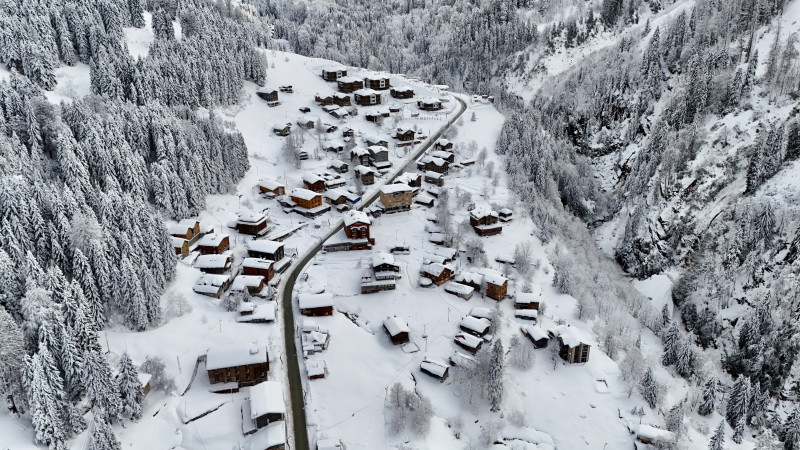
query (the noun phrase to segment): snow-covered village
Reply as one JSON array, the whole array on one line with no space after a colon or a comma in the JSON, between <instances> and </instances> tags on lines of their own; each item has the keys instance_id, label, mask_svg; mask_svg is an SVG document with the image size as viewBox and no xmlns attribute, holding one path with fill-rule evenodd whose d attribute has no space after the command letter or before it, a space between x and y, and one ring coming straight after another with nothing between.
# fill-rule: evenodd
<instances>
[{"instance_id":1,"label":"snow-covered village","mask_svg":"<svg viewBox=\"0 0 800 450\"><path fill-rule=\"evenodd\" d=\"M386 2L299 0L9 0L0 6L0 388L0 450L91 449L373 450L377 449L610 450L800 450L800 183L800 0L467 0Z\"/></svg>"}]
</instances>

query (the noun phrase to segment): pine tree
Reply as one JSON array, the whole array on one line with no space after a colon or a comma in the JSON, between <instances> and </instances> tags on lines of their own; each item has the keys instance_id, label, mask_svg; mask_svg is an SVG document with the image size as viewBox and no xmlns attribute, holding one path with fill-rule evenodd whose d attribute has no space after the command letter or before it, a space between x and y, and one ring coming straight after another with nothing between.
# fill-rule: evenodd
<instances>
[{"instance_id":1,"label":"pine tree","mask_svg":"<svg viewBox=\"0 0 800 450\"><path fill-rule=\"evenodd\" d=\"M120 412L120 397L117 384L114 381L107 361L101 352L99 346L95 345L85 353L84 374L84 381L86 388L88 398L93 404L101 408L112 418L118 417Z\"/></svg>"},{"instance_id":2,"label":"pine tree","mask_svg":"<svg viewBox=\"0 0 800 450\"><path fill-rule=\"evenodd\" d=\"M717 380L712 376L704 385L702 402L698 408L698 413L702 416L708 416L714 411L716 399L716 390Z\"/></svg>"},{"instance_id":3,"label":"pine tree","mask_svg":"<svg viewBox=\"0 0 800 450\"><path fill-rule=\"evenodd\" d=\"M505 369L504 352L502 344L500 340L496 340L492 348L492 352L490 362L490 367L488 377L488 394L491 407L491 411L495 412L499 411L502 403L504 391L504 383Z\"/></svg>"},{"instance_id":4,"label":"pine tree","mask_svg":"<svg viewBox=\"0 0 800 450\"><path fill-rule=\"evenodd\" d=\"M745 418L740 418L736 425L732 439L736 444L741 444L745 430Z\"/></svg>"},{"instance_id":5,"label":"pine tree","mask_svg":"<svg viewBox=\"0 0 800 450\"><path fill-rule=\"evenodd\" d=\"M720 423L714 433L710 441L708 449L711 450L725 450L725 438L724 421L720 421Z\"/></svg>"},{"instance_id":6,"label":"pine tree","mask_svg":"<svg viewBox=\"0 0 800 450\"><path fill-rule=\"evenodd\" d=\"M682 341L679 345L677 352L675 364L676 371L684 378L690 378L693 372L693 353L691 348L691 344L687 341Z\"/></svg>"},{"instance_id":7,"label":"pine tree","mask_svg":"<svg viewBox=\"0 0 800 450\"><path fill-rule=\"evenodd\" d=\"M640 383L640 390L644 399L651 408L655 408L658 402L658 387L654 378L653 373L651 368L648 368L643 377Z\"/></svg>"},{"instance_id":8,"label":"pine tree","mask_svg":"<svg viewBox=\"0 0 800 450\"><path fill-rule=\"evenodd\" d=\"M796 407L783 423L780 436L786 450L796 450L800 449L800 412Z\"/></svg>"},{"instance_id":9,"label":"pine tree","mask_svg":"<svg viewBox=\"0 0 800 450\"><path fill-rule=\"evenodd\" d=\"M676 322L672 322L663 339L664 349L661 361L664 366L668 366L673 364L676 362L680 346L680 336L678 326Z\"/></svg>"},{"instance_id":10,"label":"pine tree","mask_svg":"<svg viewBox=\"0 0 800 450\"><path fill-rule=\"evenodd\" d=\"M740 376L735 381L729 396L726 408L726 418L728 422L732 427L736 426L740 419L746 418L749 410L748 402L750 397L750 379L744 376Z\"/></svg>"},{"instance_id":11,"label":"pine tree","mask_svg":"<svg viewBox=\"0 0 800 450\"><path fill-rule=\"evenodd\" d=\"M88 450L119 450L122 448L108 423L109 417L104 409L96 405L93 409L92 431L89 443Z\"/></svg>"},{"instance_id":12,"label":"pine tree","mask_svg":"<svg viewBox=\"0 0 800 450\"><path fill-rule=\"evenodd\" d=\"M137 422L142 414L142 410L141 403L143 396L141 383L139 382L138 373L129 355L125 351L120 360L119 373L118 380L121 399L121 412L122 416Z\"/></svg>"}]
</instances>

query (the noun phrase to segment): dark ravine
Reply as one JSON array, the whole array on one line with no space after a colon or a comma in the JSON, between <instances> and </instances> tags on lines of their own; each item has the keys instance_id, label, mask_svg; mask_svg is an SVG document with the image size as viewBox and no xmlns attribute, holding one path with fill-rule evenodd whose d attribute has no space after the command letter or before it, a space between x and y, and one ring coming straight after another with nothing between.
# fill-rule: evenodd
<instances>
[{"instance_id":1,"label":"dark ravine","mask_svg":"<svg viewBox=\"0 0 800 450\"><path fill-rule=\"evenodd\" d=\"M299 260L290 266L286 276L279 286L278 297L281 303L283 329L284 335L289 397L294 434L293 450L310 450L310 446L305 413L305 407L303 395L303 386L299 367L298 342L298 337L295 333L296 326L294 318L292 297L294 286L298 277L302 270L321 249L325 241L343 228L343 220L338 220L336 224ZM406 171L408 167L416 162L461 116L466 110L466 103L458 97L454 97L460 105L460 109L454 117L448 120L447 124L429 138L428 142L424 145L409 159L407 163L386 180L383 184L391 183L395 178ZM378 197L380 184L361 202L357 208L362 209L372 204Z\"/></svg>"}]
</instances>

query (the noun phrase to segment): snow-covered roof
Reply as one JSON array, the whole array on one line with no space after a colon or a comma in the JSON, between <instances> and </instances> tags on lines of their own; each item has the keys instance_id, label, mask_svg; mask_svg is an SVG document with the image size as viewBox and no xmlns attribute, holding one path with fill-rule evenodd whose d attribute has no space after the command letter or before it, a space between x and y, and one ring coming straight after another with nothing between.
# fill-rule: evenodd
<instances>
[{"instance_id":1,"label":"snow-covered roof","mask_svg":"<svg viewBox=\"0 0 800 450\"><path fill-rule=\"evenodd\" d=\"M306 360L305 365L306 363L306 370L309 376L317 376L324 375L325 373L326 364L324 360ZM319 449L319 443L318 446Z\"/></svg>"},{"instance_id":2,"label":"snow-covered roof","mask_svg":"<svg viewBox=\"0 0 800 450\"><path fill-rule=\"evenodd\" d=\"M363 79L368 80L372 80L376 81L383 80L388 80L389 76L382 75L376 74L371 74L373 75L368 75Z\"/></svg>"},{"instance_id":3,"label":"snow-covered roof","mask_svg":"<svg viewBox=\"0 0 800 450\"><path fill-rule=\"evenodd\" d=\"M427 264L422 266L421 271L428 274L432 275L436 277L440 276L443 273L445 269L449 269L452 271L448 266L438 263Z\"/></svg>"},{"instance_id":4,"label":"snow-covered roof","mask_svg":"<svg viewBox=\"0 0 800 450\"><path fill-rule=\"evenodd\" d=\"M259 429L253 434L247 437L246 444L246 450L262 450L274 447L286 443L286 433L284 421L276 421L270 423L266 426Z\"/></svg>"},{"instance_id":5,"label":"snow-covered roof","mask_svg":"<svg viewBox=\"0 0 800 450\"><path fill-rule=\"evenodd\" d=\"M251 268L268 270L270 266L274 265L274 261L260 258L245 258L241 266Z\"/></svg>"},{"instance_id":6,"label":"snow-covered roof","mask_svg":"<svg viewBox=\"0 0 800 450\"><path fill-rule=\"evenodd\" d=\"M517 292L515 298L515 304L529 304L535 302L540 302L540 297L536 294L528 292Z\"/></svg>"},{"instance_id":7,"label":"snow-covered roof","mask_svg":"<svg viewBox=\"0 0 800 450\"><path fill-rule=\"evenodd\" d=\"M342 77L337 80L338 82L347 83L359 82L363 82L363 80L354 76L344 76L346 77Z\"/></svg>"},{"instance_id":8,"label":"snow-covered roof","mask_svg":"<svg viewBox=\"0 0 800 450\"><path fill-rule=\"evenodd\" d=\"M259 240L253 240L247 241L246 245L247 249L251 251L263 253L267 253L271 254L276 252L280 248L284 246L284 243L270 240L261 239Z\"/></svg>"},{"instance_id":9,"label":"snow-covered roof","mask_svg":"<svg viewBox=\"0 0 800 450\"><path fill-rule=\"evenodd\" d=\"M386 142L386 139L375 135L365 135L364 137L364 141L368 143L371 143Z\"/></svg>"},{"instance_id":10,"label":"snow-covered roof","mask_svg":"<svg viewBox=\"0 0 800 450\"><path fill-rule=\"evenodd\" d=\"M272 88L268 87L264 86L266 87L261 87L255 92L260 93L269 93L276 92L276 90Z\"/></svg>"},{"instance_id":11,"label":"snow-covered roof","mask_svg":"<svg viewBox=\"0 0 800 450\"><path fill-rule=\"evenodd\" d=\"M309 184L313 184L324 180L323 178L315 174L305 174L301 177L303 181Z\"/></svg>"},{"instance_id":12,"label":"snow-covered roof","mask_svg":"<svg viewBox=\"0 0 800 450\"><path fill-rule=\"evenodd\" d=\"M335 201L344 196L346 196L344 192L337 189L330 189L325 192L324 195L327 198Z\"/></svg>"},{"instance_id":13,"label":"snow-covered roof","mask_svg":"<svg viewBox=\"0 0 800 450\"><path fill-rule=\"evenodd\" d=\"M532 339L537 341L542 339L546 339L549 337L547 332L542 328L530 325L522 325L521 328L525 333L529 335Z\"/></svg>"},{"instance_id":14,"label":"snow-covered roof","mask_svg":"<svg viewBox=\"0 0 800 450\"><path fill-rule=\"evenodd\" d=\"M231 261L231 257L227 255L201 255L196 258L194 263L194 267L201 269L218 269L225 268L229 266Z\"/></svg>"},{"instance_id":15,"label":"snow-covered roof","mask_svg":"<svg viewBox=\"0 0 800 450\"><path fill-rule=\"evenodd\" d=\"M168 234L184 234L190 229L194 229L194 223L188 224L183 221L169 226L168 230Z\"/></svg>"},{"instance_id":16,"label":"snow-covered roof","mask_svg":"<svg viewBox=\"0 0 800 450\"><path fill-rule=\"evenodd\" d=\"M217 288L223 285L229 281L229 275L205 274L196 282L195 287L202 286L212 286Z\"/></svg>"},{"instance_id":17,"label":"snow-covered roof","mask_svg":"<svg viewBox=\"0 0 800 450\"><path fill-rule=\"evenodd\" d=\"M406 184L400 183L394 183L396 184L385 185L381 186L380 189L381 193L386 194L393 194L405 192L413 192L412 188Z\"/></svg>"},{"instance_id":18,"label":"snow-covered roof","mask_svg":"<svg viewBox=\"0 0 800 450\"><path fill-rule=\"evenodd\" d=\"M492 311L490 308L482 307L474 307L470 310L469 315L477 318L481 318L490 319L492 315Z\"/></svg>"},{"instance_id":19,"label":"snow-covered roof","mask_svg":"<svg viewBox=\"0 0 800 450\"><path fill-rule=\"evenodd\" d=\"M409 86L402 86L398 87L394 87L393 89L397 92L404 92L413 91L413 89Z\"/></svg>"},{"instance_id":20,"label":"snow-covered roof","mask_svg":"<svg viewBox=\"0 0 800 450\"><path fill-rule=\"evenodd\" d=\"M267 179L262 179L258 181L258 186L264 187L266 189L270 190L274 190L284 186L283 184L273 180Z\"/></svg>"},{"instance_id":21,"label":"snow-covered roof","mask_svg":"<svg viewBox=\"0 0 800 450\"><path fill-rule=\"evenodd\" d=\"M359 89L353 92L354 95L363 96L379 95L379 92L376 91L372 89L367 88L365 89Z\"/></svg>"},{"instance_id":22,"label":"snow-covered roof","mask_svg":"<svg viewBox=\"0 0 800 450\"><path fill-rule=\"evenodd\" d=\"M347 166L348 164L338 159L336 159L332 161L331 162L329 166L330 167L339 168Z\"/></svg>"},{"instance_id":23,"label":"snow-covered roof","mask_svg":"<svg viewBox=\"0 0 800 450\"><path fill-rule=\"evenodd\" d=\"M304 188L294 188L291 193L290 196L302 199L303 200L309 201L313 199L319 195L319 194ZM325 180L319 179L323 182Z\"/></svg>"},{"instance_id":24,"label":"snow-covered roof","mask_svg":"<svg viewBox=\"0 0 800 450\"><path fill-rule=\"evenodd\" d=\"M330 293L312 294L302 293L298 295L299 307L302 309L326 307L333 306L334 304L334 295Z\"/></svg>"},{"instance_id":25,"label":"snow-covered roof","mask_svg":"<svg viewBox=\"0 0 800 450\"><path fill-rule=\"evenodd\" d=\"M408 172L404 172L397 177L394 182L397 183L402 183L409 184L409 183L417 180L420 176L419 174L416 174Z\"/></svg>"},{"instance_id":26,"label":"snow-covered roof","mask_svg":"<svg viewBox=\"0 0 800 450\"><path fill-rule=\"evenodd\" d=\"M471 316L466 316L460 321L459 325L464 328L471 330L479 334L483 334L487 331L491 324L490 320L483 318L479 318Z\"/></svg>"},{"instance_id":27,"label":"snow-covered roof","mask_svg":"<svg viewBox=\"0 0 800 450\"><path fill-rule=\"evenodd\" d=\"M480 273L484 276L484 280L488 283L500 286L501 285L505 284L508 280L498 272L496 270L488 268L480 268Z\"/></svg>"},{"instance_id":28,"label":"snow-covered roof","mask_svg":"<svg viewBox=\"0 0 800 450\"><path fill-rule=\"evenodd\" d=\"M362 156L369 155L369 151L366 148L358 146L351 149L351 154L358 156Z\"/></svg>"},{"instance_id":29,"label":"snow-covered roof","mask_svg":"<svg viewBox=\"0 0 800 450\"><path fill-rule=\"evenodd\" d=\"M395 260L393 255L389 253L383 252L375 252L372 256L372 262L373 268L383 264L388 264L395 265Z\"/></svg>"},{"instance_id":30,"label":"snow-covered roof","mask_svg":"<svg viewBox=\"0 0 800 450\"><path fill-rule=\"evenodd\" d=\"M412 128L400 127L399 127L396 129L396 133L399 134L405 134L409 132L413 133L415 132Z\"/></svg>"},{"instance_id":31,"label":"snow-covered roof","mask_svg":"<svg viewBox=\"0 0 800 450\"><path fill-rule=\"evenodd\" d=\"M568 325L561 325L555 328L554 333L556 336L560 337L562 342L569 347L578 347L581 343L591 345L592 341L576 328Z\"/></svg>"},{"instance_id":32,"label":"snow-covered roof","mask_svg":"<svg viewBox=\"0 0 800 450\"><path fill-rule=\"evenodd\" d=\"M426 171L424 175L426 178L438 180L444 177L444 175L440 173L431 171Z\"/></svg>"},{"instance_id":33,"label":"snow-covered roof","mask_svg":"<svg viewBox=\"0 0 800 450\"><path fill-rule=\"evenodd\" d=\"M422 97L418 99L418 103L427 104L433 104L442 103L440 99L431 97Z\"/></svg>"},{"instance_id":34,"label":"snow-covered roof","mask_svg":"<svg viewBox=\"0 0 800 450\"><path fill-rule=\"evenodd\" d=\"M375 153L388 152L388 148L384 146L378 145L373 145L368 147L368 149L371 153Z\"/></svg>"},{"instance_id":35,"label":"snow-covered roof","mask_svg":"<svg viewBox=\"0 0 800 450\"><path fill-rule=\"evenodd\" d=\"M268 356L265 344L254 343L249 345L236 344L214 347L209 348L206 355L206 368L210 370L263 363L268 362Z\"/></svg>"},{"instance_id":36,"label":"snow-covered roof","mask_svg":"<svg viewBox=\"0 0 800 450\"><path fill-rule=\"evenodd\" d=\"M243 209L237 212L237 217L238 223L257 224L263 222L267 220L266 216L261 212L257 212L247 209Z\"/></svg>"},{"instance_id":37,"label":"snow-covered roof","mask_svg":"<svg viewBox=\"0 0 800 450\"><path fill-rule=\"evenodd\" d=\"M466 333L459 333L454 336L454 340L458 342L471 349L475 349L479 347L483 341L482 339L470 334Z\"/></svg>"},{"instance_id":38,"label":"snow-covered roof","mask_svg":"<svg viewBox=\"0 0 800 450\"><path fill-rule=\"evenodd\" d=\"M142 387L146 386L148 384L152 377L152 375L145 373L138 373L137 376L140 383Z\"/></svg>"},{"instance_id":39,"label":"snow-covered roof","mask_svg":"<svg viewBox=\"0 0 800 450\"><path fill-rule=\"evenodd\" d=\"M478 207L469 212L471 216L476 219L481 219L487 217L498 217L498 213L487 207Z\"/></svg>"},{"instance_id":40,"label":"snow-covered roof","mask_svg":"<svg viewBox=\"0 0 800 450\"><path fill-rule=\"evenodd\" d=\"M461 295L468 295L474 293L474 288L470 286L454 282L450 281L452 282L447 282L444 286L444 290L447 292L452 292Z\"/></svg>"},{"instance_id":41,"label":"snow-covered roof","mask_svg":"<svg viewBox=\"0 0 800 450\"><path fill-rule=\"evenodd\" d=\"M367 214L362 211L358 210L352 210L343 216L344 225L349 226L361 222L359 223L371 224L371 220L369 218Z\"/></svg>"},{"instance_id":42,"label":"snow-covered roof","mask_svg":"<svg viewBox=\"0 0 800 450\"><path fill-rule=\"evenodd\" d=\"M363 165L357 165L354 170L361 176L369 173L373 173L376 172L374 168L365 166Z\"/></svg>"},{"instance_id":43,"label":"snow-covered roof","mask_svg":"<svg viewBox=\"0 0 800 450\"><path fill-rule=\"evenodd\" d=\"M264 277L256 275L238 275L234 280L231 287L232 291L243 291L248 288L261 286L264 280Z\"/></svg>"},{"instance_id":44,"label":"snow-covered roof","mask_svg":"<svg viewBox=\"0 0 800 450\"><path fill-rule=\"evenodd\" d=\"M198 246L210 246L215 247L219 246L224 239L230 237L226 234L220 233L210 233L203 236L198 242Z\"/></svg>"},{"instance_id":45,"label":"snow-covered roof","mask_svg":"<svg viewBox=\"0 0 800 450\"><path fill-rule=\"evenodd\" d=\"M337 65L331 65L323 68L322 70L326 72L333 72L344 71L347 69L343 66Z\"/></svg>"},{"instance_id":46,"label":"snow-covered roof","mask_svg":"<svg viewBox=\"0 0 800 450\"><path fill-rule=\"evenodd\" d=\"M265 381L250 387L250 393L251 419L255 419L264 415L272 413L283 414L287 413L283 395L283 383L275 381Z\"/></svg>"},{"instance_id":47,"label":"snow-covered roof","mask_svg":"<svg viewBox=\"0 0 800 450\"><path fill-rule=\"evenodd\" d=\"M437 140L436 143L437 144L441 146L446 146L450 144L450 141L447 139L442 138L442 139Z\"/></svg>"},{"instance_id":48,"label":"snow-covered roof","mask_svg":"<svg viewBox=\"0 0 800 450\"><path fill-rule=\"evenodd\" d=\"M317 441L317 450L343 450L344 447L339 439L323 439Z\"/></svg>"},{"instance_id":49,"label":"snow-covered roof","mask_svg":"<svg viewBox=\"0 0 800 450\"><path fill-rule=\"evenodd\" d=\"M423 361L420 366L421 369L423 369L440 377L444 376L448 369L448 365L441 361L427 357Z\"/></svg>"},{"instance_id":50,"label":"snow-covered roof","mask_svg":"<svg viewBox=\"0 0 800 450\"><path fill-rule=\"evenodd\" d=\"M345 93L339 92L337 92L332 95L332 96L338 99L343 99L348 98L349 100L350 95Z\"/></svg>"},{"instance_id":51,"label":"snow-covered roof","mask_svg":"<svg viewBox=\"0 0 800 450\"><path fill-rule=\"evenodd\" d=\"M674 434L670 431L661 429L644 424L639 424L636 430L637 437L645 438L654 442L661 442L665 443L674 442L675 440Z\"/></svg>"},{"instance_id":52,"label":"snow-covered roof","mask_svg":"<svg viewBox=\"0 0 800 450\"><path fill-rule=\"evenodd\" d=\"M174 247L181 247L187 242L186 239L170 236L171 245Z\"/></svg>"},{"instance_id":53,"label":"snow-covered roof","mask_svg":"<svg viewBox=\"0 0 800 450\"><path fill-rule=\"evenodd\" d=\"M448 162L444 159L438 157L430 156L429 155L426 162L428 163L432 163L437 166L443 166L448 164Z\"/></svg>"},{"instance_id":54,"label":"snow-covered roof","mask_svg":"<svg viewBox=\"0 0 800 450\"><path fill-rule=\"evenodd\" d=\"M255 304L251 302L240 302L238 306L237 307L237 312L241 313L248 312L253 312L255 309Z\"/></svg>"},{"instance_id":55,"label":"snow-covered roof","mask_svg":"<svg viewBox=\"0 0 800 450\"><path fill-rule=\"evenodd\" d=\"M455 155L451 152L442 150L435 150L430 153L431 156L435 158L439 158L447 160L448 159L452 156Z\"/></svg>"},{"instance_id":56,"label":"snow-covered roof","mask_svg":"<svg viewBox=\"0 0 800 450\"><path fill-rule=\"evenodd\" d=\"M437 263L441 264L445 264L446 262L446 258L442 256L438 255L434 255L428 254L423 257L423 263L426 264Z\"/></svg>"},{"instance_id":57,"label":"snow-covered roof","mask_svg":"<svg viewBox=\"0 0 800 450\"><path fill-rule=\"evenodd\" d=\"M442 256L448 259L452 259L457 255L458 251L457 249L448 247L436 247L433 252L437 255Z\"/></svg>"},{"instance_id":58,"label":"snow-covered roof","mask_svg":"<svg viewBox=\"0 0 800 450\"><path fill-rule=\"evenodd\" d=\"M505 215L512 215L513 213L514 212L510 209L508 208L504 208L499 210L499 213Z\"/></svg>"},{"instance_id":59,"label":"snow-covered roof","mask_svg":"<svg viewBox=\"0 0 800 450\"><path fill-rule=\"evenodd\" d=\"M458 282L464 283L475 284L479 285L483 283L484 276L480 273L468 271L464 271L456 275L454 279Z\"/></svg>"},{"instance_id":60,"label":"snow-covered roof","mask_svg":"<svg viewBox=\"0 0 800 450\"><path fill-rule=\"evenodd\" d=\"M410 329L406 322L394 316L386 319L383 323L387 330L392 337L404 332L409 334Z\"/></svg>"}]
</instances>

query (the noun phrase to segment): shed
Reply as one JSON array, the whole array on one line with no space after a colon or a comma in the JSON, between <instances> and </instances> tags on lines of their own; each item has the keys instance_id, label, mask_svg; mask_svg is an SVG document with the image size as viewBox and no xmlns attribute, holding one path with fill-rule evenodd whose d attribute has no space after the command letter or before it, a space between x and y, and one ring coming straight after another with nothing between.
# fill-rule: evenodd
<instances>
[{"instance_id":1,"label":"shed","mask_svg":"<svg viewBox=\"0 0 800 450\"><path fill-rule=\"evenodd\" d=\"M444 291L460 297L464 299L469 300L472 296L474 292L474 288L473 287L451 281L444 284Z\"/></svg>"},{"instance_id":2,"label":"shed","mask_svg":"<svg viewBox=\"0 0 800 450\"><path fill-rule=\"evenodd\" d=\"M531 310L538 310L540 307L540 298L538 295L528 292L517 292L515 299L515 303L514 305L516 309Z\"/></svg>"},{"instance_id":3,"label":"shed","mask_svg":"<svg viewBox=\"0 0 800 450\"><path fill-rule=\"evenodd\" d=\"M468 333L460 332L462 333L457 333L454 337L454 342L459 346L473 354L477 353L480 349L483 343L483 339L480 338Z\"/></svg>"},{"instance_id":4,"label":"shed","mask_svg":"<svg viewBox=\"0 0 800 450\"><path fill-rule=\"evenodd\" d=\"M447 364L441 361L427 357L425 357L420 366L420 370L441 382L445 381L449 374L449 368Z\"/></svg>"},{"instance_id":5,"label":"shed","mask_svg":"<svg viewBox=\"0 0 800 450\"><path fill-rule=\"evenodd\" d=\"M327 373L327 366L325 360L305 360L306 368L308 379L312 380L317 379L322 379L326 377Z\"/></svg>"},{"instance_id":6,"label":"shed","mask_svg":"<svg viewBox=\"0 0 800 450\"><path fill-rule=\"evenodd\" d=\"M272 129L275 134L279 136L288 136L291 132L291 128L292 124L290 123L287 123L283 124L275 124Z\"/></svg>"},{"instance_id":7,"label":"shed","mask_svg":"<svg viewBox=\"0 0 800 450\"><path fill-rule=\"evenodd\" d=\"M391 342L395 345L403 344L409 342L409 337L410 329L405 321L403 321L395 316L388 318L383 322L384 329L390 337Z\"/></svg>"},{"instance_id":8,"label":"shed","mask_svg":"<svg viewBox=\"0 0 800 450\"><path fill-rule=\"evenodd\" d=\"M531 325L522 325L521 328L522 333L532 342L533 346L538 349L545 348L548 344L549 340L549 336L548 332L539 327Z\"/></svg>"},{"instance_id":9,"label":"shed","mask_svg":"<svg viewBox=\"0 0 800 450\"><path fill-rule=\"evenodd\" d=\"M249 256L255 258L260 258L277 262L284 258L284 244L280 242L262 239L248 241L246 244Z\"/></svg>"},{"instance_id":10,"label":"shed","mask_svg":"<svg viewBox=\"0 0 800 450\"><path fill-rule=\"evenodd\" d=\"M211 254L207 255L201 255L196 258L194 262L194 267L205 273L218 274L223 274L231 269L232 259L231 255L222 255Z\"/></svg>"},{"instance_id":11,"label":"shed","mask_svg":"<svg viewBox=\"0 0 800 450\"><path fill-rule=\"evenodd\" d=\"M277 102L279 98L278 97L278 91L274 89L266 87L262 87L256 90L256 95L262 99L271 102Z\"/></svg>"},{"instance_id":12,"label":"shed","mask_svg":"<svg viewBox=\"0 0 800 450\"><path fill-rule=\"evenodd\" d=\"M298 295L298 301L301 314L308 316L328 316L333 314L334 298L332 294L328 293L314 294L302 293Z\"/></svg>"},{"instance_id":13,"label":"shed","mask_svg":"<svg viewBox=\"0 0 800 450\"><path fill-rule=\"evenodd\" d=\"M250 418L258 429L262 428L273 422L282 421L286 413L286 407L283 390L283 384L276 381L265 381L250 387Z\"/></svg>"},{"instance_id":14,"label":"shed","mask_svg":"<svg viewBox=\"0 0 800 450\"><path fill-rule=\"evenodd\" d=\"M481 337L487 334L491 325L491 323L488 319L484 318L479 318L471 316L466 316L460 321L459 326L460 329L466 332L474 335L478 337Z\"/></svg>"}]
</instances>

